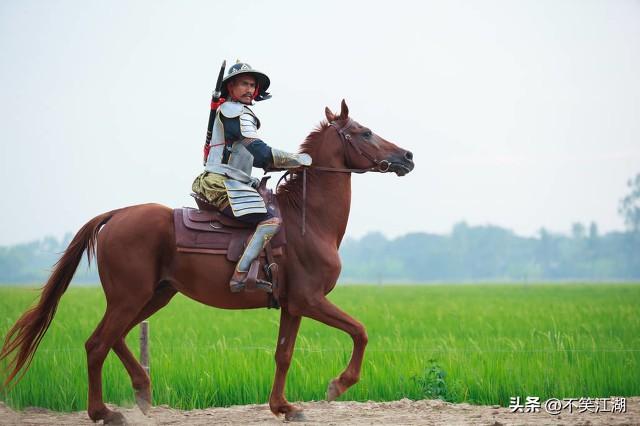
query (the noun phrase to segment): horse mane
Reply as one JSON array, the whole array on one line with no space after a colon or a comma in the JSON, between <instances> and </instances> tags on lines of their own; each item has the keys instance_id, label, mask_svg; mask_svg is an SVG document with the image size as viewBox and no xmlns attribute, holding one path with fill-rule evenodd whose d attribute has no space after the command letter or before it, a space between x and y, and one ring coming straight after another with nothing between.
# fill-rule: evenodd
<instances>
[{"instance_id":1,"label":"horse mane","mask_svg":"<svg viewBox=\"0 0 640 426\"><path fill-rule=\"evenodd\" d=\"M277 187L276 193L280 202L283 202L296 209L300 209L302 205L303 185L303 174L300 172L291 172L286 180ZM298 152L309 154L313 159L318 148L319 142L318 142L325 130L329 127L329 123L323 119L318 125L305 139L299 148ZM311 169L307 169L307 184L315 176L315 172Z\"/></svg>"},{"instance_id":2,"label":"horse mane","mask_svg":"<svg viewBox=\"0 0 640 426\"><path fill-rule=\"evenodd\" d=\"M329 123L325 120L324 120L319 123L305 139L299 148L299 153L307 153L313 157L317 148L317 141L325 130L329 127Z\"/></svg>"}]
</instances>

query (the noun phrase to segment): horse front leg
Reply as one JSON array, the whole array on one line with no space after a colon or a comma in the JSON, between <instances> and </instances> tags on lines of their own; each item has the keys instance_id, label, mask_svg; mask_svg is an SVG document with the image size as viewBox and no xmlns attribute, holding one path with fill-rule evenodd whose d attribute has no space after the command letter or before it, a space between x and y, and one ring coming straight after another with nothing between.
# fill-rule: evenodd
<instances>
[{"instance_id":1,"label":"horse front leg","mask_svg":"<svg viewBox=\"0 0 640 426\"><path fill-rule=\"evenodd\" d=\"M306 305L301 309L302 315L309 317L333 327L337 328L347 333L352 337L354 345L352 355L349 363L346 369L336 378L329 383L327 391L327 400L332 401L339 397L350 387L359 381L362 363L366 346L368 342L368 337L364 326L344 312L324 297Z\"/></svg>"},{"instance_id":2,"label":"horse front leg","mask_svg":"<svg viewBox=\"0 0 640 426\"><path fill-rule=\"evenodd\" d=\"M269 401L270 410L276 415L285 414L285 419L289 421L301 421L305 419L301 409L290 404L287 400L284 394L287 373L290 365L295 343L301 320L301 316L294 316L289 313L286 307L282 306L279 330L279 332L275 355L276 371L272 389Z\"/></svg>"}]
</instances>

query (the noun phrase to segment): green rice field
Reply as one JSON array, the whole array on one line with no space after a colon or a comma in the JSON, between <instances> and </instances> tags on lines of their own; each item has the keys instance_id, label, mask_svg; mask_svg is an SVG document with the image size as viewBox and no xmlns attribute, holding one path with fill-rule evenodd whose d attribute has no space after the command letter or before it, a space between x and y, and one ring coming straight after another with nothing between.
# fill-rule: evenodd
<instances>
[{"instance_id":1,"label":"green rice field","mask_svg":"<svg viewBox=\"0 0 640 426\"><path fill-rule=\"evenodd\" d=\"M454 402L508 405L510 396L536 396L546 398L640 396L640 285L626 284L484 285L456 285L338 286L329 298L366 325L370 337L360 382L342 396L341 400L383 400L439 398ZM279 310L227 311L210 308L178 295L166 308L150 318L151 372L155 404L185 409L267 402L275 367L273 357L278 328ZM55 318L23 380L10 390L0 391L0 399L14 407L36 406L65 411L86 409L87 382L84 343L102 316L105 304L101 287L72 287L64 295ZM287 395L290 401L323 400L328 382L342 371L350 358L352 343L348 335L308 319L303 320L288 378ZM109 355L103 372L105 400L125 407L133 404L133 393L127 374L114 353ZM38 290L0 286L0 331L1 337L38 295ZM127 337L131 348L138 353L138 329Z\"/></svg>"}]
</instances>

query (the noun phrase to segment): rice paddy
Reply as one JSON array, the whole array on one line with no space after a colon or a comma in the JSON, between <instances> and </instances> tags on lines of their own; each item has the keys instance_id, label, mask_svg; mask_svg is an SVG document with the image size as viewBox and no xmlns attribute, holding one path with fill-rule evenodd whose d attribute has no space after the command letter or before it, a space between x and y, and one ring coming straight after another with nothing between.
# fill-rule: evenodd
<instances>
[{"instance_id":1,"label":"rice paddy","mask_svg":"<svg viewBox=\"0 0 640 426\"><path fill-rule=\"evenodd\" d=\"M344 400L384 400L435 398L456 402L508 405L510 396L537 396L541 398L640 396L640 284L576 284L498 285L470 285L426 285L338 286L329 298L368 327L369 341L360 382L340 397ZM154 404L186 409L267 402L275 368L273 357L278 330L279 310L227 311L210 308L177 295L168 306L150 318L150 351ZM55 318L23 380L9 390L0 391L0 399L16 408L35 406L64 411L86 409L87 382L84 343L103 315L105 303L101 287L72 287L64 295ZM323 400L328 381L339 374L347 364L353 347L350 336L309 319L303 320L287 382L288 400ZM125 406L133 404L133 393L127 374L115 354L110 354L103 369L104 393L107 402ZM0 285L0 336L4 335L21 313L38 297L38 290ZM136 328L126 339L133 351L138 353L138 333Z\"/></svg>"}]
</instances>

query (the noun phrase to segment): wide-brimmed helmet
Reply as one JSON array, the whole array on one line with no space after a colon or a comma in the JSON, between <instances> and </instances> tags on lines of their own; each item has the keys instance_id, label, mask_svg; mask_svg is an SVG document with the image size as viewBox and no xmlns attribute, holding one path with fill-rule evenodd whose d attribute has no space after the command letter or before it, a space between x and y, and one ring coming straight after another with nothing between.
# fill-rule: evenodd
<instances>
[{"instance_id":1,"label":"wide-brimmed helmet","mask_svg":"<svg viewBox=\"0 0 640 426\"><path fill-rule=\"evenodd\" d=\"M229 68L227 75L222 80L221 96L224 98L228 97L227 83L237 76L244 74L251 74L256 80L256 95L254 98L255 101L262 101L271 98L271 96L267 91L271 81L267 75L253 68L247 63L238 62Z\"/></svg>"}]
</instances>

